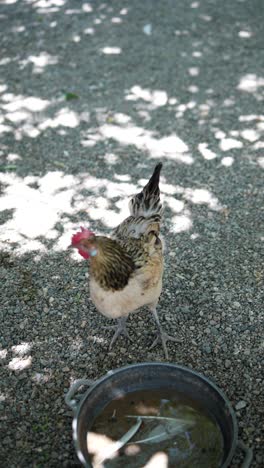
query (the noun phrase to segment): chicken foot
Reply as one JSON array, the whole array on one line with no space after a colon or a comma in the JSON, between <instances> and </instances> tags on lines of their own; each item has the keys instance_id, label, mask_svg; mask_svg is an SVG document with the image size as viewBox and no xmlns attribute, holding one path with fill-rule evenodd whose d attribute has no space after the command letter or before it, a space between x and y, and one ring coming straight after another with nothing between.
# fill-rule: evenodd
<instances>
[{"instance_id":1,"label":"chicken foot","mask_svg":"<svg viewBox=\"0 0 264 468\"><path fill-rule=\"evenodd\" d=\"M149 349L151 349L155 347L159 341L161 341L165 356L166 359L168 359L168 352L167 347L166 345L167 341L180 342L182 341L178 338L173 337L164 332L160 323L158 315L156 309L156 307L149 307L149 308L152 313L156 323L158 329L157 334L157 336L153 343L150 347Z\"/></svg>"},{"instance_id":2,"label":"chicken foot","mask_svg":"<svg viewBox=\"0 0 264 468\"><path fill-rule=\"evenodd\" d=\"M117 339L121 334L125 335L130 341L132 341L128 333L126 326L127 316L125 316L123 317L117 318L117 325L103 327L103 328L108 329L115 329L115 332L113 336L109 346L109 350L111 350L113 345Z\"/></svg>"}]
</instances>

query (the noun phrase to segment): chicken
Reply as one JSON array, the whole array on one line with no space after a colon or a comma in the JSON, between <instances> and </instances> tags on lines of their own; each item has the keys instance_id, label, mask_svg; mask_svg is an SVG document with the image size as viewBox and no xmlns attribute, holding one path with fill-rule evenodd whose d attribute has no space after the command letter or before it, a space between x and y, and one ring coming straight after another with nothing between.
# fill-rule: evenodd
<instances>
[{"instance_id":1,"label":"chicken","mask_svg":"<svg viewBox=\"0 0 264 468\"><path fill-rule=\"evenodd\" d=\"M138 310L143 306L148 306L154 317L158 330L157 337L151 347L153 347L161 340L165 355L168 360L168 353L166 344L167 340L179 341L175 338L170 336L162 330L156 310L162 288L163 262L163 247L160 237L160 227L162 212L162 205L160 199L159 180L162 164L158 163L155 168L152 176L143 190L132 198L129 203L130 215L112 233L111 237L97 236L89 230L84 228L72 236L71 247L78 249L80 256L90 260L90 296L98 311L108 318L117 319L118 323L110 345L110 350L119 335L123 333L130 339L126 327L126 321L129 314Z\"/></svg>"}]
</instances>

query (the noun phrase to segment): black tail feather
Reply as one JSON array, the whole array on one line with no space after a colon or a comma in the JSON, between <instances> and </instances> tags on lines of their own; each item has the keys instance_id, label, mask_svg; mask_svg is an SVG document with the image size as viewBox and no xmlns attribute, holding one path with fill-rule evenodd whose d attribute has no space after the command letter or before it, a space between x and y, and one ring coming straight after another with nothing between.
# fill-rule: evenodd
<instances>
[{"instance_id":1,"label":"black tail feather","mask_svg":"<svg viewBox=\"0 0 264 468\"><path fill-rule=\"evenodd\" d=\"M162 210L162 206L160 200L160 193L159 186L160 172L162 167L162 163L157 164L151 177L146 185L141 192L131 199L130 204L130 211L133 216L149 216L155 214L161 214Z\"/></svg>"},{"instance_id":2,"label":"black tail feather","mask_svg":"<svg viewBox=\"0 0 264 468\"><path fill-rule=\"evenodd\" d=\"M158 191L159 193L159 184L160 174L162 167L162 163L158 163L155 167L154 171L149 181L143 190L146 195L147 193L152 194L156 192L154 191Z\"/></svg>"}]
</instances>

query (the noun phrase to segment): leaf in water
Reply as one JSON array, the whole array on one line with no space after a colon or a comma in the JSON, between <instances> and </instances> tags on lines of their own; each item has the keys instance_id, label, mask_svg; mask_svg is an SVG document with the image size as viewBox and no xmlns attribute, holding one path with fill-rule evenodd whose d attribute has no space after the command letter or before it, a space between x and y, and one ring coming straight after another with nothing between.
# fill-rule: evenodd
<instances>
[{"instance_id":1,"label":"leaf in water","mask_svg":"<svg viewBox=\"0 0 264 468\"><path fill-rule=\"evenodd\" d=\"M172 438L176 435L186 431L186 429L194 425L194 421L190 418L186 419L179 419L166 417L146 416L141 416L141 419L148 420L147 426L141 435L145 438L132 442L136 444L145 443L158 443ZM134 417L132 416L126 416L129 417Z\"/></svg>"},{"instance_id":2,"label":"leaf in water","mask_svg":"<svg viewBox=\"0 0 264 468\"><path fill-rule=\"evenodd\" d=\"M149 432L149 436L147 438L135 441L131 443L133 444L152 443L157 443L168 439L170 436L168 438L168 434L165 430L164 432L164 426L162 425L160 425L156 427L156 428Z\"/></svg>"},{"instance_id":3,"label":"leaf in water","mask_svg":"<svg viewBox=\"0 0 264 468\"><path fill-rule=\"evenodd\" d=\"M190 422L193 423L193 420L189 418L190 419L183 419L170 417L162 416L144 416L140 415L140 418L143 419L155 420L170 421L175 423L175 422L183 424ZM133 415L128 415L125 417L130 418L138 418L139 416Z\"/></svg>"},{"instance_id":4,"label":"leaf in water","mask_svg":"<svg viewBox=\"0 0 264 468\"><path fill-rule=\"evenodd\" d=\"M142 419L139 417L137 417L137 421L129 430L129 431L124 434L120 439L109 446L105 449L99 457L98 463L99 465L103 463L106 459L110 458L113 454L119 450L136 434L140 427L142 423Z\"/></svg>"},{"instance_id":5,"label":"leaf in water","mask_svg":"<svg viewBox=\"0 0 264 468\"><path fill-rule=\"evenodd\" d=\"M79 99L79 97L76 93L68 92L65 94L65 98L68 102L70 100Z\"/></svg>"}]
</instances>

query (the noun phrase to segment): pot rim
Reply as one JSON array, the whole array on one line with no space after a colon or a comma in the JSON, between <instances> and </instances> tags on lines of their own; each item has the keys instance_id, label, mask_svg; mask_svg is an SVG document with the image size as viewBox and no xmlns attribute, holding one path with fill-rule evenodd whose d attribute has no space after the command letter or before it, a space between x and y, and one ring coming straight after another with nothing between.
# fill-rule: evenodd
<instances>
[{"instance_id":1,"label":"pot rim","mask_svg":"<svg viewBox=\"0 0 264 468\"><path fill-rule=\"evenodd\" d=\"M73 438L76 451L80 462L87 468L91 468L92 466L84 457L79 444L77 431L78 429L78 420L81 409L83 405L89 396L90 393L97 387L102 384L107 380L111 379L112 376L134 368L151 366L152 367L169 367L187 372L192 375L199 378L218 393L224 401L232 420L233 430L233 438L227 458L220 468L228 468L234 455L238 441L238 427L235 413L230 402L223 391L213 382L208 378L202 374L185 366L172 363L160 362L150 362L136 363L120 367L109 371L93 383L83 395L74 413L74 417L72 422Z\"/></svg>"}]
</instances>

